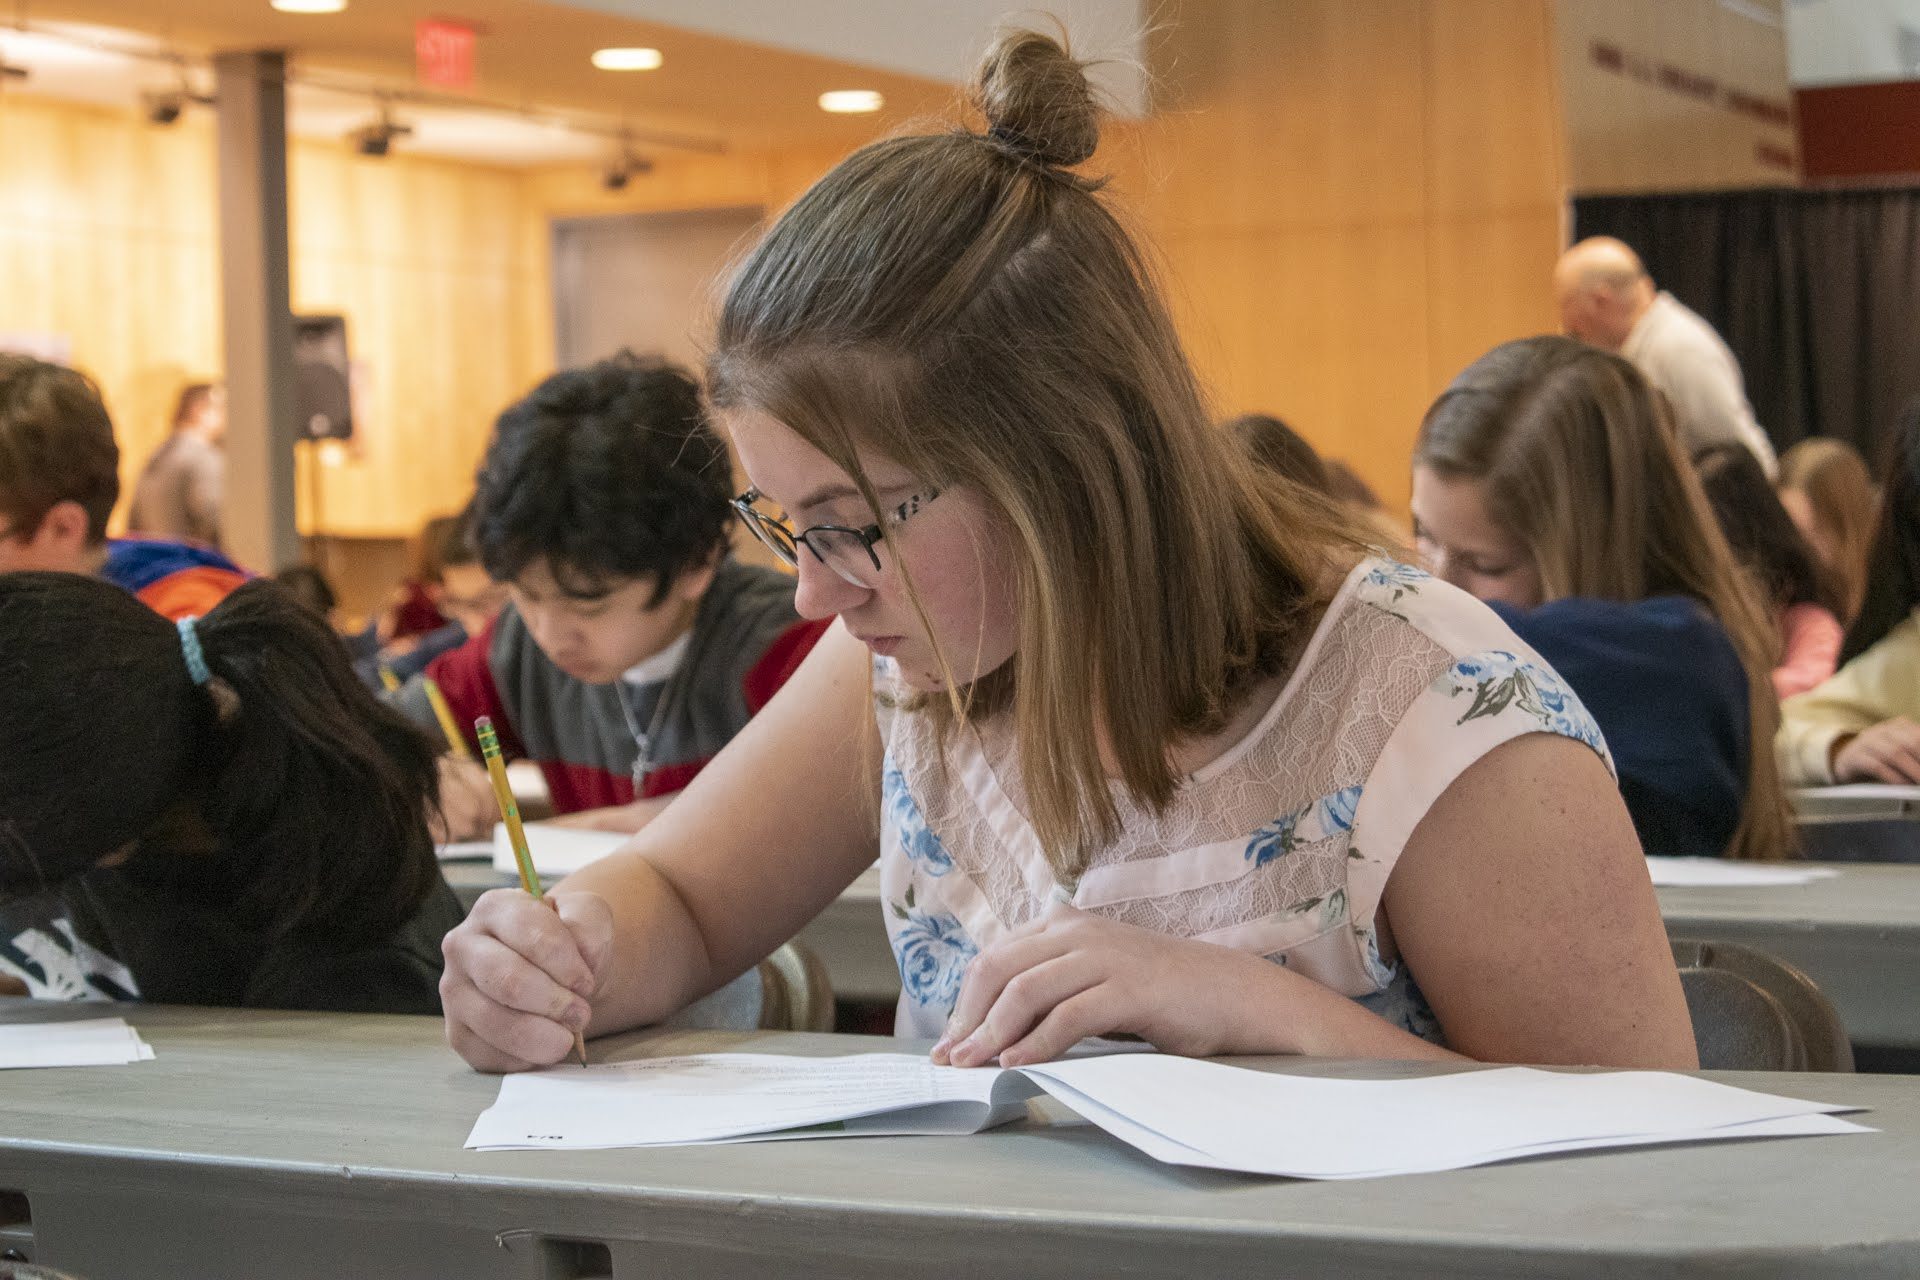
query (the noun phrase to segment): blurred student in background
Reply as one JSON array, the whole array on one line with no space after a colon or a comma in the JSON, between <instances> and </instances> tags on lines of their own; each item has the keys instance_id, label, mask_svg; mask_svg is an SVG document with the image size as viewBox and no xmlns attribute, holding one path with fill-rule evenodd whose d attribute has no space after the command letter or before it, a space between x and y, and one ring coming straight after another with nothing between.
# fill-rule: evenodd
<instances>
[{"instance_id":1,"label":"blurred student in background","mask_svg":"<svg viewBox=\"0 0 1920 1280\"><path fill-rule=\"evenodd\" d=\"M1429 409L1415 445L1412 506L1419 548L1436 573L1486 601L1567 680L1592 712L1615 756L1622 790L1647 853L1777 859L1790 851L1791 825L1771 751L1778 708L1769 678L1776 650L1772 621L1738 566L1677 443L1664 400L1631 363L1568 338L1540 337L1502 344L1467 368Z\"/></svg>"},{"instance_id":2,"label":"blurred student in background","mask_svg":"<svg viewBox=\"0 0 1920 1280\"><path fill-rule=\"evenodd\" d=\"M776 693L825 628L795 614L793 578L774 569L741 563L731 556L731 464L690 375L660 361L624 355L554 375L502 414L478 477L471 540L490 579L506 584L508 603L476 636L427 665L463 729L481 714L492 717L506 753L539 763L561 821L619 831L638 830ZM449 761L442 772L450 835L464 839L490 829L497 815L482 771L470 762ZM398 694L399 705L420 724L436 723L418 680Z\"/></svg>"},{"instance_id":3,"label":"blurred student in background","mask_svg":"<svg viewBox=\"0 0 1920 1280\"><path fill-rule=\"evenodd\" d=\"M1629 360L1666 397L1675 428L1687 453L1720 443L1739 443L1751 451L1770 478L1777 473L1777 461L1770 439L1756 421L1736 356L1709 323L1665 290L1659 290L1635 250L1616 238L1595 235L1568 248L1555 267L1553 282L1565 333Z\"/></svg>"},{"instance_id":4,"label":"blurred student in background","mask_svg":"<svg viewBox=\"0 0 1920 1280\"><path fill-rule=\"evenodd\" d=\"M1267 414L1250 413L1231 420L1224 425L1260 465L1336 502L1374 531L1376 545L1388 549L1402 549L1407 542L1406 533L1392 518L1369 486L1341 459L1324 459L1305 438L1281 419Z\"/></svg>"},{"instance_id":5,"label":"blurred student in background","mask_svg":"<svg viewBox=\"0 0 1920 1280\"><path fill-rule=\"evenodd\" d=\"M183 388L176 403L169 437L149 458L136 485L129 515L129 528L137 532L195 542L216 548L220 546L226 470L224 440L227 425L225 389L217 383L197 382Z\"/></svg>"},{"instance_id":6,"label":"blurred student in background","mask_svg":"<svg viewBox=\"0 0 1920 1280\"><path fill-rule=\"evenodd\" d=\"M107 523L119 495L119 452L108 412L93 381L73 369L28 357L0 353L0 571L38 570L100 576L130 592L155 611L172 619L206 613L246 580L246 574L213 548L162 538L107 538Z\"/></svg>"},{"instance_id":7,"label":"blurred student in background","mask_svg":"<svg viewBox=\"0 0 1920 1280\"><path fill-rule=\"evenodd\" d=\"M1848 631L1840 654L1841 668L1827 682L1784 703L1778 747L1781 768L1791 782L1804 785L1851 782L1920 783L1920 651L1920 625L1914 613L1920 602L1920 413L1911 408L1902 414L1892 446L1878 530L1872 545L1861 610Z\"/></svg>"},{"instance_id":8,"label":"blurred student in background","mask_svg":"<svg viewBox=\"0 0 1920 1280\"><path fill-rule=\"evenodd\" d=\"M1840 621L1849 625L1858 612L1865 592L1867 561L1879 518L1880 496L1866 464L1854 447L1838 439L1818 437L1797 442L1782 456L1779 493L1783 506L1836 584L1841 595Z\"/></svg>"},{"instance_id":9,"label":"blurred student in background","mask_svg":"<svg viewBox=\"0 0 1920 1280\"><path fill-rule=\"evenodd\" d=\"M1844 632L1837 614L1843 611L1840 590L1802 537L1754 457L1740 445L1718 445L1697 453L1693 461L1715 516L1731 548L1771 606L1777 623L1779 655L1771 676L1777 696L1783 699L1810 689L1834 673Z\"/></svg>"},{"instance_id":10,"label":"blurred student in background","mask_svg":"<svg viewBox=\"0 0 1920 1280\"><path fill-rule=\"evenodd\" d=\"M472 541L473 517L471 505L457 515L437 518L426 523L420 534L416 576L398 590L394 601L353 641L357 669L371 688L378 683L381 666L403 681L421 673L441 655L453 651L487 629L506 600L507 588L490 577Z\"/></svg>"}]
</instances>

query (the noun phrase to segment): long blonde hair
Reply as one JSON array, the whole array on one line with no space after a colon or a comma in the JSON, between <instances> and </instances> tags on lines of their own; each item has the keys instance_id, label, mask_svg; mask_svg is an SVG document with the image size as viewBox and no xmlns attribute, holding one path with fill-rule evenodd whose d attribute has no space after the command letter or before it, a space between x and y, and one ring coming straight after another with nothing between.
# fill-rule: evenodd
<instances>
[{"instance_id":1,"label":"long blonde hair","mask_svg":"<svg viewBox=\"0 0 1920 1280\"><path fill-rule=\"evenodd\" d=\"M1750 728L1747 791L1729 856L1754 860L1779 860L1794 848L1793 827L1772 747L1780 710L1769 679L1779 645L1776 628L1749 574L1740 568L1682 451L1665 400L1628 361L1585 344L1561 337L1539 337L1501 344L1463 371L1429 409L1416 442L1414 464L1482 483L1490 516L1531 555L1546 601L1572 596L1628 602L1661 595L1684 595L1701 603L1725 628L1748 676Z\"/></svg>"},{"instance_id":2,"label":"long blonde hair","mask_svg":"<svg viewBox=\"0 0 1920 1280\"><path fill-rule=\"evenodd\" d=\"M1844 606L1843 622L1850 623L1860 610L1867 585L1869 557L1879 517L1881 497L1866 463L1854 446L1835 438L1815 437L1794 444L1780 459L1779 488L1795 490L1804 494L1817 522L1829 531L1834 541L1834 562L1827 567L1840 584Z\"/></svg>"},{"instance_id":3,"label":"long blonde hair","mask_svg":"<svg viewBox=\"0 0 1920 1280\"><path fill-rule=\"evenodd\" d=\"M930 481L976 492L1011 537L1019 618L1017 654L1001 669L916 706L945 732L967 715L1012 714L1033 822L1057 874L1071 880L1119 827L1101 751L1103 737L1121 781L1139 803L1164 807L1180 780L1170 753L1180 740L1219 730L1257 683L1288 666L1322 607L1335 570L1361 556L1363 539L1330 501L1258 470L1211 420L1146 258L1087 179L1071 171L1095 151L1099 116L1082 67L1049 37L1023 31L1004 37L986 57L974 93L988 128L891 138L852 154L789 208L734 274L719 320L708 383L716 407L754 406L792 429L854 478L878 520L879 503L855 450L863 444Z\"/></svg>"}]
</instances>

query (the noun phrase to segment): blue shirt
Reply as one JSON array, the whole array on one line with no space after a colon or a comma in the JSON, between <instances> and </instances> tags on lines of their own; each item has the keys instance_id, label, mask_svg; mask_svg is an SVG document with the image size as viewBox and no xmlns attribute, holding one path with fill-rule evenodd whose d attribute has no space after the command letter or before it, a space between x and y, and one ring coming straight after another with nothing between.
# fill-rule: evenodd
<instances>
[{"instance_id":1,"label":"blue shirt","mask_svg":"<svg viewBox=\"0 0 1920 1280\"><path fill-rule=\"evenodd\" d=\"M1567 681L1596 720L1615 759L1623 796L1646 853L1682 856L1723 856L1734 837L1746 795L1751 745L1750 683L1726 629L1701 604L1687 597L1663 596L1632 603L1568 597L1528 611L1494 603L1494 610Z\"/></svg>"},{"instance_id":2,"label":"blue shirt","mask_svg":"<svg viewBox=\"0 0 1920 1280\"><path fill-rule=\"evenodd\" d=\"M221 553L203 545L160 538L135 537L108 540L108 554L100 575L133 595L156 612L173 621L190 616L204 616L247 580L249 575Z\"/></svg>"}]
</instances>

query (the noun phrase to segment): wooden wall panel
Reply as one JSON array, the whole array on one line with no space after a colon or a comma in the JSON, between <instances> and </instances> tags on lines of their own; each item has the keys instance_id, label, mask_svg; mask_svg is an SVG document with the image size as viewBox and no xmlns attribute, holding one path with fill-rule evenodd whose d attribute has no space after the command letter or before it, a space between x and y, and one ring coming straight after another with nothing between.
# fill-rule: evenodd
<instances>
[{"instance_id":1,"label":"wooden wall panel","mask_svg":"<svg viewBox=\"0 0 1920 1280\"><path fill-rule=\"evenodd\" d=\"M101 383L120 430L123 475L130 481L143 457L163 438L174 399L183 381L211 375L219 365L219 290L212 218L214 181L211 133L204 120L189 120L169 132L137 128L130 115L41 103L9 91L0 100L0 331L56 337L68 343L74 360Z\"/></svg>"},{"instance_id":2,"label":"wooden wall panel","mask_svg":"<svg viewBox=\"0 0 1920 1280\"><path fill-rule=\"evenodd\" d=\"M1174 0L1152 51L1163 100L1153 120L1115 126L1093 167L1113 173L1115 198L1161 254L1182 330L1223 414L1260 408L1287 416L1329 453L1351 459L1392 504L1404 501L1407 450L1425 404L1460 365L1498 341L1553 325L1546 278L1559 244L1564 158L1552 41L1553 0ZM321 475L327 530L367 538L399 537L461 501L494 415L552 364L549 222L553 216L751 206L778 210L844 153L839 146L717 156L658 155L654 171L609 194L592 169L510 172L396 156L372 162L331 144L298 142L291 153L295 307L346 313L360 372L364 438ZM168 402L182 377L215 371L219 359L212 142L204 117L158 132L123 114L7 97L0 99L0 279L0 329L68 333L77 359L105 382L133 467L159 439ZM302 527L311 477L302 469Z\"/></svg>"},{"instance_id":3,"label":"wooden wall panel","mask_svg":"<svg viewBox=\"0 0 1920 1280\"><path fill-rule=\"evenodd\" d=\"M546 307L543 263L526 252L526 180L520 173L395 156L374 162L328 142L296 141L289 156L293 304L297 312L343 312L362 377L356 389L365 433L322 477L326 527L339 535L400 536L464 500L493 415L543 369L524 318ZM152 129L134 115L8 95L0 108L0 331L62 335L75 362L100 380L115 418L128 490L143 460L164 437L173 399L183 381L218 375L221 353L213 137L206 117L191 115L170 130ZM299 487L300 524L311 529L311 477L303 467Z\"/></svg>"},{"instance_id":4,"label":"wooden wall panel","mask_svg":"<svg viewBox=\"0 0 1920 1280\"><path fill-rule=\"evenodd\" d=\"M1551 12L1545 4L1517 5L1498 0L1433 0L1427 20L1426 166L1428 175L1426 241L1427 397L1499 340L1557 330L1560 321L1550 295L1550 271L1563 245L1564 205L1560 196L1566 162Z\"/></svg>"},{"instance_id":5,"label":"wooden wall panel","mask_svg":"<svg viewBox=\"0 0 1920 1280\"><path fill-rule=\"evenodd\" d=\"M1548 0L1186 0L1171 7L1154 51L1156 76L1169 92L1154 120L1117 131L1096 162L1117 174L1114 189L1162 251L1183 333L1223 412L1269 411L1287 418L1325 452L1349 460L1391 506L1404 509L1409 449L1425 406L1458 368L1499 341L1554 327L1548 278L1560 244L1564 161Z\"/></svg>"},{"instance_id":6,"label":"wooden wall panel","mask_svg":"<svg viewBox=\"0 0 1920 1280\"><path fill-rule=\"evenodd\" d=\"M462 506L495 415L545 369L528 346L518 316L547 293L540 263L528 257L522 233L526 181L520 173L398 156L376 162L329 144L300 141L290 155L293 298L296 311L345 314L355 362L357 437L343 455L319 470L323 527L334 536L404 537L427 519ZM304 463L300 486L303 529L312 530L314 482Z\"/></svg>"}]
</instances>

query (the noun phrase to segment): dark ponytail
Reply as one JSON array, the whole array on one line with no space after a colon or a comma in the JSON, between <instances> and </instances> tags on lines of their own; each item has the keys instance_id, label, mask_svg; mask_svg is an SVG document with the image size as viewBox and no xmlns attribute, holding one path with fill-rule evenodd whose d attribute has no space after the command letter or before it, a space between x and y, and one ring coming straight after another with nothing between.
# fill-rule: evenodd
<instances>
[{"instance_id":1,"label":"dark ponytail","mask_svg":"<svg viewBox=\"0 0 1920 1280\"><path fill-rule=\"evenodd\" d=\"M1858 613L1846 635L1840 655L1842 665L1865 652L1920 606L1920 399L1903 407L1888 445L1882 483L1883 497L1878 526L1867 558L1864 595Z\"/></svg>"},{"instance_id":2,"label":"dark ponytail","mask_svg":"<svg viewBox=\"0 0 1920 1280\"><path fill-rule=\"evenodd\" d=\"M110 584L67 574L0 575L0 833L0 893L17 893L60 882L137 841L142 862L189 853L169 846L174 831L201 828L219 861L204 878L210 892L228 894L237 920L268 935L323 938L336 948L384 941L417 911L438 878L427 815L438 795L432 742L371 696L356 679L337 636L274 583L245 585L192 627L210 679L195 683L178 628Z\"/></svg>"}]
</instances>

